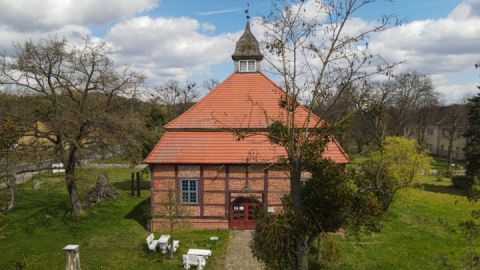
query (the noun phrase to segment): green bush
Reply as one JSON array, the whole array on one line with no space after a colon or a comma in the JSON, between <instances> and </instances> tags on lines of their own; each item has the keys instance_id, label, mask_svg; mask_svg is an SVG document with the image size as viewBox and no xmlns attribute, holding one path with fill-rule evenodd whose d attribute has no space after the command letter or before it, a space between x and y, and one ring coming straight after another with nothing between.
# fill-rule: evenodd
<instances>
[{"instance_id":1,"label":"green bush","mask_svg":"<svg viewBox=\"0 0 480 270\"><path fill-rule=\"evenodd\" d=\"M471 190L474 182L472 177L468 176L455 176L453 177L452 178L452 183L453 187L464 190Z\"/></svg>"}]
</instances>

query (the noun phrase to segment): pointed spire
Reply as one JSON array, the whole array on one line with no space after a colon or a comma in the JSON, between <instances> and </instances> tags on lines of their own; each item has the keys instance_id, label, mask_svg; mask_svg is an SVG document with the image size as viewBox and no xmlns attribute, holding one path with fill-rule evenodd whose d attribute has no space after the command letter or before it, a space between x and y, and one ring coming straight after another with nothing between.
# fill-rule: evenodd
<instances>
[{"instance_id":1,"label":"pointed spire","mask_svg":"<svg viewBox=\"0 0 480 270\"><path fill-rule=\"evenodd\" d=\"M234 54L232 55L232 59L236 61L246 59L258 60L259 61L263 59L263 56L260 51L258 42L255 37L252 33L250 28L250 24L249 20L250 18L247 14L247 20L245 30L239 40L237 41ZM244 11L248 14L248 10Z\"/></svg>"}]
</instances>

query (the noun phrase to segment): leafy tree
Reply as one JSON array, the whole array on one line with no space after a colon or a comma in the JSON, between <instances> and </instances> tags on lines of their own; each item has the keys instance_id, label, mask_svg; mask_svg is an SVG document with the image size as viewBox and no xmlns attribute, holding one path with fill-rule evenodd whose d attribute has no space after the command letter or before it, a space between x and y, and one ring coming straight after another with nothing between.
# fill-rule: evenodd
<instances>
[{"instance_id":1,"label":"leafy tree","mask_svg":"<svg viewBox=\"0 0 480 270\"><path fill-rule=\"evenodd\" d=\"M354 82L361 81L373 75L388 73L392 66L384 62L381 57L371 54L368 49L368 36L384 30L391 24L391 17L384 17L369 28L356 32L347 32L356 12L374 1L294 1L286 0L273 2L271 13L262 19L262 26L266 29L265 38L265 46L268 52L265 58L272 72L279 74L282 85L287 94L279 103L286 113L284 121L272 123L268 134L271 142L280 145L286 150L287 156L283 162L290 174L291 212L293 216L304 217L306 213L302 191L301 173L305 170L308 157L314 155L321 158L323 150L334 134L338 134L338 129L328 128L325 122L312 116L310 112L320 100L330 96L334 93L341 93L348 90ZM317 235L311 234L297 233L293 235L294 243L292 251L294 255L294 269L303 270L309 269L308 255L313 242ZM298 117L299 106L306 98L309 111L305 123L299 124ZM324 111L330 111L327 107ZM331 127L336 126L334 122Z\"/></svg>"},{"instance_id":2,"label":"leafy tree","mask_svg":"<svg viewBox=\"0 0 480 270\"><path fill-rule=\"evenodd\" d=\"M468 115L468 126L467 131L464 135L467 141L465 146L466 168L466 174L470 176L480 175L480 94L476 94L478 95L468 100L470 108Z\"/></svg>"},{"instance_id":3,"label":"leafy tree","mask_svg":"<svg viewBox=\"0 0 480 270\"><path fill-rule=\"evenodd\" d=\"M295 247L297 237L308 239L310 245L322 235L336 232L342 228L349 228L353 231L357 231L364 226L373 224L373 218L384 212L379 199L372 190L361 189L357 182L357 178L348 174L339 166L325 160L320 159L308 164L308 170L312 171L312 178L305 182L301 189L302 193L304 211L300 215L294 212L291 195L283 198L283 210L281 214L272 215L261 211L256 220L256 231L254 236L253 249L254 255L264 261L268 269L296 269L296 256ZM317 255L320 265L325 266L326 262L321 259L321 255ZM321 246L321 240L318 245Z\"/></svg>"},{"instance_id":4,"label":"leafy tree","mask_svg":"<svg viewBox=\"0 0 480 270\"><path fill-rule=\"evenodd\" d=\"M66 184L72 207L72 213L77 216L83 212L75 180L75 173L77 164L82 156L94 151L102 145L111 145L117 142L126 142L134 140L135 125L137 121L128 106L129 97L134 97L139 87L144 80L143 76L127 69L119 69L108 56L104 43L96 43L87 38L82 46L77 47L55 38L48 38L34 42L29 40L23 44L17 44L15 54L8 58L4 57L0 71L0 84L9 86L22 91L33 97L28 112L28 117L22 121L30 124L30 128L36 137L46 141L44 145L52 149L55 158L63 162L66 174ZM45 129L38 129L38 122L42 123Z\"/></svg>"},{"instance_id":5,"label":"leafy tree","mask_svg":"<svg viewBox=\"0 0 480 270\"><path fill-rule=\"evenodd\" d=\"M362 189L372 189L381 203L384 210L386 210L394 198L396 192L400 189L408 186L417 181L420 173L429 171L432 158L425 152L421 151L415 140L404 138L406 137L386 137L381 147L369 153L365 156L365 160L358 165L352 165L353 168L357 168L361 172L357 182Z\"/></svg>"}]
</instances>

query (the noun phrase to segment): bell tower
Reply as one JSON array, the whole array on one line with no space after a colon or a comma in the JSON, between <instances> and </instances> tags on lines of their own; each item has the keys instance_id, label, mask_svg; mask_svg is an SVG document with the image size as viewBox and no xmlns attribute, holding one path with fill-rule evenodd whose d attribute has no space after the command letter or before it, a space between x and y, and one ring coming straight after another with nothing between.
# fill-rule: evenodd
<instances>
[{"instance_id":1,"label":"bell tower","mask_svg":"<svg viewBox=\"0 0 480 270\"><path fill-rule=\"evenodd\" d=\"M245 73L260 72L260 64L263 57L260 51L258 42L255 37L251 32L250 27L249 17L247 14L247 21L244 33L242 35L237 42L235 47L235 51L231 58L234 60L234 68L235 72L240 73Z\"/></svg>"}]
</instances>

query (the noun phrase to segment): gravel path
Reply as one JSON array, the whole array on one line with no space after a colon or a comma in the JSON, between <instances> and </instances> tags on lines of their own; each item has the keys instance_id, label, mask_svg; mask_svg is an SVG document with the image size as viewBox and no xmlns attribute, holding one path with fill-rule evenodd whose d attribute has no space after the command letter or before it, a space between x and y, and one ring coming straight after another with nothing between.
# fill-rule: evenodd
<instances>
[{"instance_id":1,"label":"gravel path","mask_svg":"<svg viewBox=\"0 0 480 270\"><path fill-rule=\"evenodd\" d=\"M250 247L253 235L253 231L241 231L231 230L230 237L227 252L225 264L225 270L260 270L264 269L261 263L254 258L251 251Z\"/></svg>"}]
</instances>

